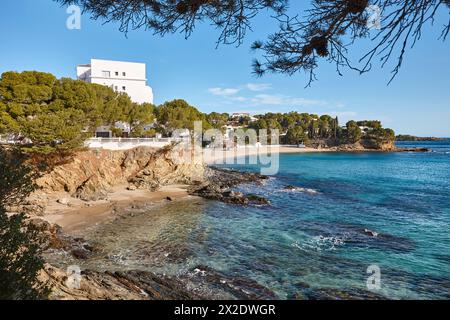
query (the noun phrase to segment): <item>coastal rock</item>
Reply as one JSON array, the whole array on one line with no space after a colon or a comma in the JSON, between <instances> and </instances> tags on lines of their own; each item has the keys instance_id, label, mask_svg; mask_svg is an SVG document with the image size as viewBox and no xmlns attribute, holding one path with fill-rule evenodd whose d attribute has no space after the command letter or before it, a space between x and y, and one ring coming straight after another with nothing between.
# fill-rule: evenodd
<instances>
[{"instance_id":1,"label":"coastal rock","mask_svg":"<svg viewBox=\"0 0 450 320\"><path fill-rule=\"evenodd\" d=\"M179 280L153 274L149 272L139 271L115 272L101 272L89 270L82 270L81 275L80 284L79 288L67 287L67 279L68 275L65 271L46 264L44 270L41 271L40 278L51 286L51 292L50 299L55 300L186 300L205 299L206 297L201 296L194 292L187 289L185 285Z\"/></svg>"},{"instance_id":2,"label":"coastal rock","mask_svg":"<svg viewBox=\"0 0 450 320\"><path fill-rule=\"evenodd\" d=\"M42 219L38 218L35 218L28 220L27 225L29 229L37 231L39 236L38 239L40 245L43 250L51 249L61 249L70 247L69 241L62 236L62 232L60 227L56 224L52 224Z\"/></svg>"},{"instance_id":3,"label":"coastal rock","mask_svg":"<svg viewBox=\"0 0 450 320\"><path fill-rule=\"evenodd\" d=\"M277 299L277 295L271 290L252 279L238 276L229 276L212 268L202 265L200 265L195 267L191 273L191 280L195 279L197 284L210 286L229 293L234 299L245 300L259 300L257 299L268 300Z\"/></svg>"},{"instance_id":4,"label":"coastal rock","mask_svg":"<svg viewBox=\"0 0 450 320\"><path fill-rule=\"evenodd\" d=\"M89 252L87 250L83 249L80 249L78 248L73 250L72 249L71 253L74 257L81 260L85 260L89 258Z\"/></svg>"},{"instance_id":5,"label":"coastal rock","mask_svg":"<svg viewBox=\"0 0 450 320\"><path fill-rule=\"evenodd\" d=\"M188 189L188 192L192 195L200 196L201 197L212 200L217 200L225 203L243 205L267 205L271 203L266 199L257 195L251 194L246 195L242 193L222 188L216 184L208 183L201 186L195 186Z\"/></svg>"},{"instance_id":6,"label":"coastal rock","mask_svg":"<svg viewBox=\"0 0 450 320\"><path fill-rule=\"evenodd\" d=\"M386 297L376 293L370 291L364 290L358 288L354 288L350 290L343 290L331 288L319 288L317 289L311 289L303 293L306 298L312 300L386 300Z\"/></svg>"},{"instance_id":7,"label":"coastal rock","mask_svg":"<svg viewBox=\"0 0 450 320\"><path fill-rule=\"evenodd\" d=\"M426 148L398 148L397 150L400 152L418 152L422 153L426 152L430 152L430 149Z\"/></svg>"},{"instance_id":8,"label":"coastal rock","mask_svg":"<svg viewBox=\"0 0 450 320\"><path fill-rule=\"evenodd\" d=\"M134 188L147 189L155 191L162 186L174 184L190 184L199 181L203 182L205 166L198 160L184 159L188 152L182 148L175 146L171 146L160 149L145 147L140 147L128 150L113 151L100 149L92 149L76 153L71 160L55 167L48 173L37 180L39 188L35 195L36 199L39 194L66 193L68 198L73 197L86 201L94 201L106 199L111 188L118 185L128 185L130 190Z\"/></svg>"},{"instance_id":9,"label":"coastal rock","mask_svg":"<svg viewBox=\"0 0 450 320\"><path fill-rule=\"evenodd\" d=\"M246 194L232 190L230 189L240 184L246 184L250 183L261 184L269 177L256 173L244 172L226 169L221 169L213 167L210 167L205 170L205 176L206 182L192 185L188 190L189 194L212 200L217 200L226 203L242 205L267 205L271 203L268 200L255 194Z\"/></svg>"}]
</instances>

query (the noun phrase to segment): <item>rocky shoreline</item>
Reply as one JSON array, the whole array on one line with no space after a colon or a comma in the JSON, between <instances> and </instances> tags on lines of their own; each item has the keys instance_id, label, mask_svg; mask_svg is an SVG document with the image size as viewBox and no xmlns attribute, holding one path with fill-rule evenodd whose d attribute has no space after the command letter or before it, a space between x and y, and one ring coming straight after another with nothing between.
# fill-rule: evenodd
<instances>
[{"instance_id":1,"label":"rocky shoreline","mask_svg":"<svg viewBox=\"0 0 450 320\"><path fill-rule=\"evenodd\" d=\"M75 197L88 204L97 199L108 197L108 192L115 184L126 182L130 193L137 189L158 190L162 186L181 182L189 185L186 192L191 195L235 205L253 206L270 205L269 200L253 194L246 194L232 190L237 186L249 183L259 185L266 183L268 177L259 174L199 165L178 165L169 157L170 150L155 150L139 148L126 152L113 153L102 151L98 153L92 151L86 152L72 162L58 168L40 180L41 192L64 192L68 198ZM71 289L66 285L67 275L66 271L47 264L41 276L53 286L51 299L234 299L277 299L276 293L252 280L244 278L231 278L206 266L199 266L191 270L190 278L173 278L137 270L119 272L91 270L83 270L81 274L82 282L80 289ZM75 259L81 261L88 259L99 250L82 238L69 235L60 227L35 216L30 221L30 226L40 232L44 250L52 250L71 255ZM322 296L352 298L351 294L312 289L307 289L308 293L297 297L313 298ZM36 205L44 212L49 200L42 193L28 203L31 212ZM191 289L202 283L215 287L218 293ZM286 190L296 190L297 186L286 186ZM133 214L134 210L126 210L128 214ZM165 201L173 201L169 196Z\"/></svg>"},{"instance_id":2,"label":"rocky shoreline","mask_svg":"<svg viewBox=\"0 0 450 320\"><path fill-rule=\"evenodd\" d=\"M270 204L269 200L254 194L246 194L234 191L231 189L241 184L251 183L260 184L269 178L268 177L257 173L243 172L227 169L221 169L214 167L207 167L205 170L205 181L201 183L192 185L188 190L190 194L211 200L215 200L231 204L246 205L266 205Z\"/></svg>"},{"instance_id":3,"label":"rocky shoreline","mask_svg":"<svg viewBox=\"0 0 450 320\"><path fill-rule=\"evenodd\" d=\"M156 150L145 148L139 148L124 152L87 151L80 154L72 161L56 168L51 172L39 179L40 190L32 196L22 209L35 213L29 222L30 228L37 230L41 235L42 250L71 255L74 260L81 262L90 258L100 249L93 246L81 237L72 236L56 224L44 220L46 212L51 204L69 208L80 201L90 208L92 203L98 203L107 200L114 185L126 182L125 187L130 194L138 190L148 190L154 193L163 186L178 183L188 184L187 194L238 205L269 205L268 200L257 196L233 191L232 188L243 183L263 183L268 177L257 174L217 168L194 164L177 164L171 157L171 150ZM200 293L189 289L189 284L192 279L178 279L141 271L112 272L108 271L85 270L81 272L81 288L73 289L67 286L67 272L47 263L41 277L52 285L51 299L213 299L238 297L244 299L273 298L274 294L269 290L249 280L224 279L223 275L208 270L208 283L221 287L223 295ZM130 203L130 207L125 210L122 206L125 215L139 212L140 207ZM192 271L193 277L204 275L206 267L199 267ZM241 286L248 286L245 290L239 289L237 280ZM173 201L172 197L166 196L165 201ZM53 194L59 194L58 199L49 196ZM205 281L202 277L197 280ZM17 210L22 208L11 208Z\"/></svg>"}]
</instances>

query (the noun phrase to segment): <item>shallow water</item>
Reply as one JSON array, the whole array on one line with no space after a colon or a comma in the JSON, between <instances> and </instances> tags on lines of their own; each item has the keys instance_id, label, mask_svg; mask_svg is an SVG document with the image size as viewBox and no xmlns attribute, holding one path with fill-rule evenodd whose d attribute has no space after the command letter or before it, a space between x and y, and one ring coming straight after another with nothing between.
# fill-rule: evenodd
<instances>
[{"instance_id":1,"label":"shallow water","mask_svg":"<svg viewBox=\"0 0 450 320\"><path fill-rule=\"evenodd\" d=\"M93 257L83 263L81 267L105 270L139 269L179 276L190 274L199 266L207 266L228 276L248 278L272 290L280 299L289 299L295 296L314 298L316 289L330 288L351 293L357 296L366 291L367 269L371 264L379 266L381 273L381 288L376 294L395 299L428 298L449 299L450 293L450 142L407 143L400 145L432 147L433 153L365 153L357 154L339 153L283 154L280 159L280 172L266 182L264 186L245 185L237 189L270 198L271 205L266 207L242 207L204 200L187 200L156 207L148 212L127 217L103 225L83 236L103 249ZM284 190L285 185L295 185L302 188L295 191ZM245 170L258 170L257 166L233 166ZM370 235L368 230L376 232L377 236Z\"/></svg>"}]
</instances>

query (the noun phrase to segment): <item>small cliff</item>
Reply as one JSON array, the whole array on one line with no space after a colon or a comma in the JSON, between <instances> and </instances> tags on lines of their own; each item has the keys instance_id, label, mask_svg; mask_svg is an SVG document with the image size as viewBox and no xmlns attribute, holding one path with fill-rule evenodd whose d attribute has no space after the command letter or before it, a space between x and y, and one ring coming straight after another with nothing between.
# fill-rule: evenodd
<instances>
[{"instance_id":1,"label":"small cliff","mask_svg":"<svg viewBox=\"0 0 450 320\"><path fill-rule=\"evenodd\" d=\"M41 191L45 193L60 192L65 192L70 196L79 198L86 201L103 199L114 185L127 185L131 188L144 188L152 190L156 190L161 186L173 184L191 184L203 181L204 173L204 165L199 161L193 161L190 157L189 151L184 150L175 146L160 149L145 147L139 147L131 150L117 151L98 149L87 150L76 153L71 160L64 164L57 166L36 181Z\"/></svg>"}]
</instances>

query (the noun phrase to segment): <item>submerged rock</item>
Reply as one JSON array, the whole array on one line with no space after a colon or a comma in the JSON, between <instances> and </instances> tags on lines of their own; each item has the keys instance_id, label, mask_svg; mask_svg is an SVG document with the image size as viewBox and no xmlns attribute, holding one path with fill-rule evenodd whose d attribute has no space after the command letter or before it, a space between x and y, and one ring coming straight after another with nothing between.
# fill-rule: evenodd
<instances>
[{"instance_id":1,"label":"submerged rock","mask_svg":"<svg viewBox=\"0 0 450 320\"><path fill-rule=\"evenodd\" d=\"M190 280L195 280L200 286L201 284L216 288L216 290L228 292L234 299L245 300L256 300L260 299L265 300L277 299L276 295L273 291L254 280L249 278L238 276L229 276L210 267L202 265L200 265L194 268Z\"/></svg>"},{"instance_id":2,"label":"submerged rock","mask_svg":"<svg viewBox=\"0 0 450 320\"><path fill-rule=\"evenodd\" d=\"M369 291L357 288L354 288L350 290L343 290L332 288L319 288L317 289L312 289L304 292L304 296L308 299L313 300L386 300L387 298L379 294Z\"/></svg>"}]
</instances>

